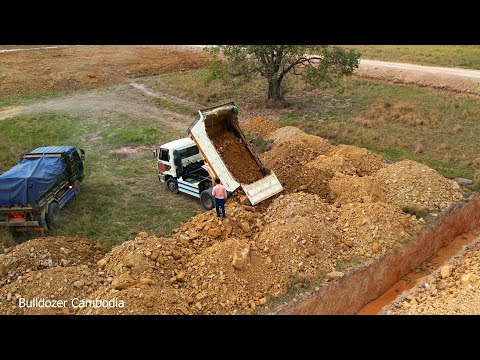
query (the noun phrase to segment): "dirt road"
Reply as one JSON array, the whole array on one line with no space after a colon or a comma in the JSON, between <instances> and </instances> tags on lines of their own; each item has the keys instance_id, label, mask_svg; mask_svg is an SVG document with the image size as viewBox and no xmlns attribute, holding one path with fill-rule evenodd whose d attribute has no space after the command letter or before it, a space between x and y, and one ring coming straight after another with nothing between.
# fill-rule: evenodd
<instances>
[{"instance_id":1,"label":"dirt road","mask_svg":"<svg viewBox=\"0 0 480 360\"><path fill-rule=\"evenodd\" d=\"M389 62L364 59L360 61L360 66L355 72L356 76L397 83L401 83L452 91L477 95L480 95L480 71L466 69L424 66L412 64Z\"/></svg>"}]
</instances>

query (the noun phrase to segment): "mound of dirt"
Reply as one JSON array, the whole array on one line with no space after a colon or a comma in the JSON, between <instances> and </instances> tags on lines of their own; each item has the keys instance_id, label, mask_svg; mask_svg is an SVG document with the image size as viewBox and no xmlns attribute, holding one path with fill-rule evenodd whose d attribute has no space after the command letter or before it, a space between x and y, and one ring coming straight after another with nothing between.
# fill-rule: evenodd
<instances>
[{"instance_id":1,"label":"mound of dirt","mask_svg":"<svg viewBox=\"0 0 480 360\"><path fill-rule=\"evenodd\" d=\"M23 243L12 248L5 249L5 255L0 256L0 286L12 282L19 276L32 271L59 266L94 265L102 256L100 244L94 241L77 237L72 238L66 237L49 237L30 240Z\"/></svg>"},{"instance_id":2,"label":"mound of dirt","mask_svg":"<svg viewBox=\"0 0 480 360\"><path fill-rule=\"evenodd\" d=\"M247 120L241 124L242 129L246 134L253 135L257 134L263 137L263 138L267 137L270 133L274 132L278 127L274 121L264 117L254 117Z\"/></svg>"},{"instance_id":3,"label":"mound of dirt","mask_svg":"<svg viewBox=\"0 0 480 360\"><path fill-rule=\"evenodd\" d=\"M236 314L249 313L255 310L257 306L267 304L266 296L274 291L279 278L269 270L270 265L263 259L255 248L252 242L236 239L230 239L221 243L217 243L192 259L192 261L186 271L187 276L186 291L193 313L220 314Z\"/></svg>"},{"instance_id":4,"label":"mound of dirt","mask_svg":"<svg viewBox=\"0 0 480 360\"><path fill-rule=\"evenodd\" d=\"M348 145L338 145L326 154L325 155L321 155L306 165L307 167L330 172L331 174L335 174L337 172L347 175L352 175L361 176L372 175L380 169L385 166L382 158L366 149Z\"/></svg>"},{"instance_id":5,"label":"mound of dirt","mask_svg":"<svg viewBox=\"0 0 480 360\"><path fill-rule=\"evenodd\" d=\"M329 186L331 190L331 193L335 201L344 204L356 202L362 202L366 203L373 202L385 202L385 190L380 186L378 184L372 176L363 176L365 177L343 175L343 174L337 172L333 178L329 182Z\"/></svg>"},{"instance_id":6,"label":"mound of dirt","mask_svg":"<svg viewBox=\"0 0 480 360\"><path fill-rule=\"evenodd\" d=\"M230 131L223 131L208 135L209 136L233 177L240 183L249 184L259 180L264 176L261 171L260 167L255 160L252 155L248 150L245 143L243 143L242 139L237 137Z\"/></svg>"},{"instance_id":7,"label":"mound of dirt","mask_svg":"<svg viewBox=\"0 0 480 360\"><path fill-rule=\"evenodd\" d=\"M278 220L283 220L298 216L307 217L320 218L324 214L328 213L333 210L330 204L324 202L322 198L318 195L301 192L278 196L270 205L263 216L267 224Z\"/></svg>"},{"instance_id":8,"label":"mound of dirt","mask_svg":"<svg viewBox=\"0 0 480 360\"><path fill-rule=\"evenodd\" d=\"M340 240L340 234L326 218L332 219L326 214L321 218L306 216L297 216L283 220L277 220L267 224L256 242L257 246L262 252L267 262L272 262L272 271L279 273L282 277L280 292L286 291L290 276L295 276L304 279L334 270L338 254L338 244Z\"/></svg>"},{"instance_id":9,"label":"mound of dirt","mask_svg":"<svg viewBox=\"0 0 480 360\"><path fill-rule=\"evenodd\" d=\"M297 134L301 134L305 132L296 127L290 126L285 126L287 127L282 127L274 131L267 136L266 137L267 140L272 140L274 145L274 146L278 146L284 143L285 142L293 140L293 139Z\"/></svg>"},{"instance_id":10,"label":"mound of dirt","mask_svg":"<svg viewBox=\"0 0 480 360\"><path fill-rule=\"evenodd\" d=\"M313 136L304 135L298 139L295 136L294 140L287 141L271 150L260 155L263 164L274 171L287 192L304 191L320 195L328 199L330 190L328 186L329 174L324 171L305 167L306 163L314 159L319 155L324 153L332 147L326 140ZM311 145L316 144L316 146Z\"/></svg>"},{"instance_id":11,"label":"mound of dirt","mask_svg":"<svg viewBox=\"0 0 480 360\"><path fill-rule=\"evenodd\" d=\"M395 301L381 310L380 314L393 314L398 315L407 314L416 315L425 314L458 315L462 314L473 315L480 315L480 244L477 239L471 246L454 257L432 274L426 277L421 279L415 287L399 296Z\"/></svg>"},{"instance_id":12,"label":"mound of dirt","mask_svg":"<svg viewBox=\"0 0 480 360\"><path fill-rule=\"evenodd\" d=\"M216 219L215 210L208 212L201 213L194 217L174 231L174 238L185 243L192 243L195 249L200 249L210 246L214 243L220 241L233 237L238 238L252 238L261 229L263 222L260 213L253 207L241 205L232 200L235 199L228 199L226 206L227 219Z\"/></svg>"},{"instance_id":13,"label":"mound of dirt","mask_svg":"<svg viewBox=\"0 0 480 360\"><path fill-rule=\"evenodd\" d=\"M295 135L294 139L302 142L310 148L317 152L326 153L337 148L332 145L329 141L323 138L313 135L307 134L302 132Z\"/></svg>"},{"instance_id":14,"label":"mound of dirt","mask_svg":"<svg viewBox=\"0 0 480 360\"><path fill-rule=\"evenodd\" d=\"M77 312L80 302L73 299L95 299L92 295L96 289L107 284L107 281L101 273L97 273L94 268L90 268L86 265L78 265L80 266L56 267L36 271L32 271L22 276L18 276L16 280L0 288L0 313L5 315L18 314L35 314L39 315L62 314L69 314ZM46 307L39 302L41 299L46 300L63 300L61 307ZM37 300L37 307L20 307L19 298L23 298L28 302Z\"/></svg>"},{"instance_id":15,"label":"mound of dirt","mask_svg":"<svg viewBox=\"0 0 480 360\"><path fill-rule=\"evenodd\" d=\"M455 202L464 199L459 185L455 182L445 178L433 169L425 165L409 160L404 160L379 170L375 176L376 181L386 190L386 201L401 207L425 208L430 210L439 209L444 209L448 206L450 202Z\"/></svg>"},{"instance_id":16,"label":"mound of dirt","mask_svg":"<svg viewBox=\"0 0 480 360\"><path fill-rule=\"evenodd\" d=\"M397 244L406 242L412 239L413 235L418 232L425 222L416 218L414 215L410 216L403 213L398 207L387 203L376 202L374 203L354 203L343 205L339 210L338 225L343 234L343 242L347 248L343 251L345 260L350 260L352 255L369 258L382 254L385 254Z\"/></svg>"}]
</instances>

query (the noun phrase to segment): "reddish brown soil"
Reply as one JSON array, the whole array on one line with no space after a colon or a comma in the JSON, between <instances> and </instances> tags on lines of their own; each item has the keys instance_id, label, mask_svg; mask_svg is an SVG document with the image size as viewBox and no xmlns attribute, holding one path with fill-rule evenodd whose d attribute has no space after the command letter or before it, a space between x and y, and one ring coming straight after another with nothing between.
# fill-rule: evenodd
<instances>
[{"instance_id":1,"label":"reddish brown soil","mask_svg":"<svg viewBox=\"0 0 480 360\"><path fill-rule=\"evenodd\" d=\"M238 138L231 132L227 131L224 131L213 134L209 134L210 137L225 163L229 171L236 180L241 183L249 184L259 180L264 176L262 173L260 168L242 140Z\"/></svg>"}]
</instances>

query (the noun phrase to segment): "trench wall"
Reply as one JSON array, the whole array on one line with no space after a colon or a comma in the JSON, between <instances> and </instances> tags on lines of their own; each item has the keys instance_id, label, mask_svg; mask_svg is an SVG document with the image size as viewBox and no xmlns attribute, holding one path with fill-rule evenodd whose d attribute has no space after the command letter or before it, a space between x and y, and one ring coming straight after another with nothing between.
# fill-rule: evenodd
<instances>
[{"instance_id":1,"label":"trench wall","mask_svg":"<svg viewBox=\"0 0 480 360\"><path fill-rule=\"evenodd\" d=\"M369 302L377 298L381 295L404 276L416 268L433 255L442 247L450 243L454 238L475 228L480 225L480 195L476 195L465 202L455 204L451 207L433 223L425 229L414 239L401 248L393 251L382 258L373 260L362 266L346 272L343 278L330 282L308 298L300 301L293 305L287 304L276 309L275 314L354 314Z\"/></svg>"}]
</instances>

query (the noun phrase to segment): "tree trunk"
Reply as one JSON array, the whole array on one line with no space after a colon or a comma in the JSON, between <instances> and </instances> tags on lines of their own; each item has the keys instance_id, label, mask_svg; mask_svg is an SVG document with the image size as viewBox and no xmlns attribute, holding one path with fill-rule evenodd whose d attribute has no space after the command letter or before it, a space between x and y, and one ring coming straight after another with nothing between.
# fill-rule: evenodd
<instances>
[{"instance_id":1,"label":"tree trunk","mask_svg":"<svg viewBox=\"0 0 480 360\"><path fill-rule=\"evenodd\" d=\"M280 86L281 84L281 79L269 79L268 98L268 106L271 107L283 107L284 105L284 100L282 95Z\"/></svg>"},{"instance_id":2,"label":"tree trunk","mask_svg":"<svg viewBox=\"0 0 480 360\"><path fill-rule=\"evenodd\" d=\"M281 93L280 85L281 83L279 79L269 79L268 99L270 101L279 101L283 100Z\"/></svg>"}]
</instances>

